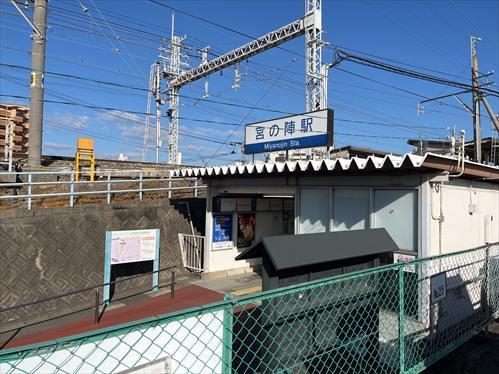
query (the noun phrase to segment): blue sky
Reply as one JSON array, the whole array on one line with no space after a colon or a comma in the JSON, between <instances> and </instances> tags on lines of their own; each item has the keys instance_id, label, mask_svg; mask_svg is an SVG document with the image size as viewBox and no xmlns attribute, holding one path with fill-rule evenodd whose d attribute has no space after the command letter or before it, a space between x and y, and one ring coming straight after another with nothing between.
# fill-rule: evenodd
<instances>
[{"instance_id":1,"label":"blue sky","mask_svg":"<svg viewBox=\"0 0 499 374\"><path fill-rule=\"evenodd\" d=\"M469 83L470 73L469 37L473 35L483 38L478 47L480 72L499 71L499 6L497 1L325 1L323 5L323 39L331 44L413 65L405 67ZM49 5L46 70L119 83L124 85L147 88L149 67L157 59L160 36L170 36L171 10L148 1L50 0ZM425 114L417 115L418 96L389 87L389 85L430 97L454 92L452 88L396 75L343 61L339 68L329 71L329 107L335 110L335 146L343 146L351 144L402 153L410 150L405 138L443 138L449 134L446 128L466 129L468 140L472 135L471 117L451 98L444 100L445 105L434 103L425 105ZM113 112L49 103L45 104L44 154L73 155L77 137L95 135L97 156L116 159L121 152L131 159L141 159L145 116L123 111L146 112L146 93L129 89L115 88L47 75L45 80L46 100L73 101L124 110ZM210 77L210 100L234 103L232 106L203 101L203 80L183 88L181 94L199 99L181 99L180 116L218 122L247 123L283 116L275 113L238 107L242 105L298 113L305 112L304 38L300 37L282 46L288 51L273 48L241 64L241 88L233 91L234 69L228 68ZM259 36L304 16L304 1L163 1L168 5L254 36ZM174 16L176 32L187 36L185 44L192 48L186 61L192 66L199 65L198 49L209 45L219 54L245 43L250 39L178 13ZM0 63L30 66L30 29L7 0L0 1ZM211 141L180 135L180 148L185 164L226 164L241 158L239 147L221 145ZM212 139L242 141L244 127L180 120L182 133ZM0 66L0 94L29 96L27 71ZM490 119L483 117L483 136L492 135ZM323 62L332 62L333 48L324 48ZM127 34L116 24L124 24L150 34L145 35L129 29ZM167 133L163 132L162 161L166 160ZM386 126L340 121L350 120L382 123ZM498 98L490 98L494 111L499 112ZM2 101L27 103L26 100L1 97ZM470 95L462 95L463 101L471 102ZM148 151L148 160L153 160L153 149ZM88 15L82 11L81 5L89 9ZM168 129L165 117L162 128Z\"/></svg>"}]
</instances>

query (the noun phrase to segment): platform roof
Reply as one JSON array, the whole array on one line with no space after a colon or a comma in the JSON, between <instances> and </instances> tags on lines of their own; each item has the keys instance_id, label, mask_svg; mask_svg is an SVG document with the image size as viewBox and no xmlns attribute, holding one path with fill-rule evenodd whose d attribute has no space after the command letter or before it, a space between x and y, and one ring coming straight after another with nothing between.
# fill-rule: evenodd
<instances>
[{"instance_id":1,"label":"platform roof","mask_svg":"<svg viewBox=\"0 0 499 374\"><path fill-rule=\"evenodd\" d=\"M320 175L349 174L356 175L363 174L367 175L374 172L393 173L409 173L413 172L430 173L448 172L452 174L459 174L462 170L456 158L436 154L428 153L422 156L411 154L405 154L400 156L390 155L383 157L370 156L366 158L353 157L348 159L293 161L278 163L269 163L237 165L214 167L189 168L172 170L170 174L174 177L183 177L220 178L250 176L273 176L295 174ZM499 183L499 167L480 164L466 160L463 177L478 179L486 179L491 182Z\"/></svg>"}]
</instances>

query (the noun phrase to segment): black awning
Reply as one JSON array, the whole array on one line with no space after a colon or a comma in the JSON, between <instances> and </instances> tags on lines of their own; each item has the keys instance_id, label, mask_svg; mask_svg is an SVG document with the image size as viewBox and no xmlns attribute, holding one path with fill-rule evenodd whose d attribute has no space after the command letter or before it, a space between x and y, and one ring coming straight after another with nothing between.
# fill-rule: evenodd
<instances>
[{"instance_id":1,"label":"black awning","mask_svg":"<svg viewBox=\"0 0 499 374\"><path fill-rule=\"evenodd\" d=\"M309 234L272 236L263 238L237 256L236 260L259 258L266 252L276 270L283 270L329 262L391 252L400 250L384 227L379 229L354 230L334 232Z\"/></svg>"}]
</instances>

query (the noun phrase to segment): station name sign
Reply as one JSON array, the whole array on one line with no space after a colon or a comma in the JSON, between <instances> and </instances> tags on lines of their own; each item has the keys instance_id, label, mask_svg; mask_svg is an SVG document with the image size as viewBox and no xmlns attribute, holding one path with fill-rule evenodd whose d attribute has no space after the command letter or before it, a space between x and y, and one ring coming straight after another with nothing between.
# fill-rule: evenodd
<instances>
[{"instance_id":1,"label":"station name sign","mask_svg":"<svg viewBox=\"0 0 499 374\"><path fill-rule=\"evenodd\" d=\"M332 143L333 121L333 112L330 108L324 110L316 111L267 121L249 124L245 128L245 153L250 154L279 151L294 149L307 148L322 146L330 146Z\"/></svg>"}]
</instances>

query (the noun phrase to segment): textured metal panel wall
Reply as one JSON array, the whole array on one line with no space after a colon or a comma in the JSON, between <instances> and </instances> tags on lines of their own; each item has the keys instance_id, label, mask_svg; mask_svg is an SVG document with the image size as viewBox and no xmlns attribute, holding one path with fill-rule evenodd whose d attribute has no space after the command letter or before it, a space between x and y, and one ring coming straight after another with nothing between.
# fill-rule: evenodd
<instances>
[{"instance_id":1,"label":"textured metal panel wall","mask_svg":"<svg viewBox=\"0 0 499 374\"><path fill-rule=\"evenodd\" d=\"M176 264L179 276L187 272L183 269L177 233L190 233L191 229L186 216L182 211L166 202L157 202L122 206L106 206L42 209L30 211L17 211L1 213L0 222L0 307L3 308L83 288L103 282L105 234L106 230L124 230L146 228L160 228L160 268ZM35 321L92 306L94 302L94 291L40 304L0 315L0 323L4 332L7 327ZM151 287L151 276L147 276L121 283L116 287L114 299L118 299L128 294L133 294ZM136 274L149 270L147 264L131 264L116 271L113 278ZM204 199L190 200L191 210L204 208ZM159 283L169 283L170 272L161 274Z\"/></svg>"}]
</instances>

